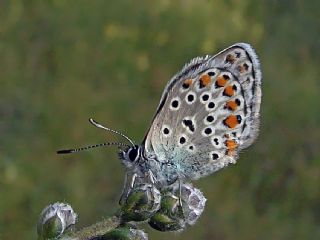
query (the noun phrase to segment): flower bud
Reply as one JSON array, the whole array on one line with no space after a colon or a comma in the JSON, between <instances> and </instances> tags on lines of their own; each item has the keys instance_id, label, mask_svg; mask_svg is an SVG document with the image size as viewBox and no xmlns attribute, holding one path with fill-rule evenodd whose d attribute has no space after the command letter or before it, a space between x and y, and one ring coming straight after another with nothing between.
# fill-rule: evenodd
<instances>
[{"instance_id":1,"label":"flower bud","mask_svg":"<svg viewBox=\"0 0 320 240\"><path fill-rule=\"evenodd\" d=\"M158 212L153 215L150 220L149 223L150 226L160 231L180 231L184 229L188 225L193 225L197 220L203 212L206 200L202 192L188 183L186 183L181 186L181 206L179 202L179 197L180 193L179 186L175 186L167 191L162 198L161 202L161 206Z\"/></svg>"},{"instance_id":2,"label":"flower bud","mask_svg":"<svg viewBox=\"0 0 320 240\"><path fill-rule=\"evenodd\" d=\"M129 192L128 196L121 202L121 217L122 221L126 222L131 221L144 221L150 218L160 207L161 195L158 189L152 184L142 183L137 186Z\"/></svg>"},{"instance_id":3,"label":"flower bud","mask_svg":"<svg viewBox=\"0 0 320 240\"><path fill-rule=\"evenodd\" d=\"M179 204L179 199L175 196L171 194L167 193L166 195L162 197L160 210L152 216L149 221L149 225L155 229L161 231L178 231L184 229L185 225L184 217L181 206Z\"/></svg>"},{"instance_id":4,"label":"flower bud","mask_svg":"<svg viewBox=\"0 0 320 240\"><path fill-rule=\"evenodd\" d=\"M48 206L44 209L40 215L38 223L37 228L39 239L49 239L58 237L66 231L70 229L75 223L77 218L77 215L69 204L57 202Z\"/></svg>"},{"instance_id":5,"label":"flower bud","mask_svg":"<svg viewBox=\"0 0 320 240\"><path fill-rule=\"evenodd\" d=\"M204 210L206 199L203 194L200 190L187 183L182 185L181 192L182 204L184 216L187 224L192 225L196 222Z\"/></svg>"}]
</instances>

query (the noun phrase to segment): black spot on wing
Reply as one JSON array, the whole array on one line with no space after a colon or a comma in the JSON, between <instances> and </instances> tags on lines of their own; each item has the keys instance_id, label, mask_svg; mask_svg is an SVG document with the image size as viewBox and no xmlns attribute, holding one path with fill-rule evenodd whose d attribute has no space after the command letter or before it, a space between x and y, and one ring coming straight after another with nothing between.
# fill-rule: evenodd
<instances>
[{"instance_id":1,"label":"black spot on wing","mask_svg":"<svg viewBox=\"0 0 320 240\"><path fill-rule=\"evenodd\" d=\"M192 121L193 120L183 120L183 124L192 132L196 131L195 130L195 127Z\"/></svg>"}]
</instances>

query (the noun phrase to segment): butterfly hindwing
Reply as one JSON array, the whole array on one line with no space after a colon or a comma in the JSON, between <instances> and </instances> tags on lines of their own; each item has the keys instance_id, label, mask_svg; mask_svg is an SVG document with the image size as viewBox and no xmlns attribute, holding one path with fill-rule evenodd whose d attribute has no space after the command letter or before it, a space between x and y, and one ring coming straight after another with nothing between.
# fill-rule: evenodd
<instances>
[{"instance_id":1,"label":"butterfly hindwing","mask_svg":"<svg viewBox=\"0 0 320 240\"><path fill-rule=\"evenodd\" d=\"M145 153L155 156L159 162L168 163L174 166L175 171L179 178L196 179L216 171L230 163L236 161L239 151L251 145L257 134L261 96L261 76L259 63L253 49L247 44L240 43L232 46L214 56L194 59L169 81L162 96L158 109L144 142Z\"/></svg>"}]
</instances>

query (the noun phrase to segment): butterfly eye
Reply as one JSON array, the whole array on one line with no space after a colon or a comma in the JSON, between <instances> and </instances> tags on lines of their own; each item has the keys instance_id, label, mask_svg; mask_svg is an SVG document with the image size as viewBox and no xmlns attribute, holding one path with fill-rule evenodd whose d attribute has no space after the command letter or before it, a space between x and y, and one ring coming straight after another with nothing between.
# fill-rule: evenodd
<instances>
[{"instance_id":1,"label":"butterfly eye","mask_svg":"<svg viewBox=\"0 0 320 240\"><path fill-rule=\"evenodd\" d=\"M137 160L138 156L139 149L137 148L131 148L128 152L128 156L129 160L133 162L133 161Z\"/></svg>"}]
</instances>

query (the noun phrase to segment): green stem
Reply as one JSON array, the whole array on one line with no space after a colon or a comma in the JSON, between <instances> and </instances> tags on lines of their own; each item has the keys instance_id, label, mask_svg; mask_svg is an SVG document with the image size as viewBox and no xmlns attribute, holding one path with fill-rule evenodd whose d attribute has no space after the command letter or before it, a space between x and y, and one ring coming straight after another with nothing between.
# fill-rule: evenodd
<instances>
[{"instance_id":1,"label":"green stem","mask_svg":"<svg viewBox=\"0 0 320 240\"><path fill-rule=\"evenodd\" d=\"M92 225L84 228L75 232L70 233L62 235L59 239L60 240L89 240L95 238L93 237L98 237L103 235L118 227L120 224L120 218L116 216L113 216L109 218L102 221Z\"/></svg>"}]
</instances>

